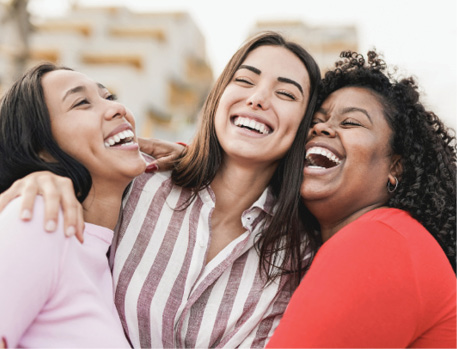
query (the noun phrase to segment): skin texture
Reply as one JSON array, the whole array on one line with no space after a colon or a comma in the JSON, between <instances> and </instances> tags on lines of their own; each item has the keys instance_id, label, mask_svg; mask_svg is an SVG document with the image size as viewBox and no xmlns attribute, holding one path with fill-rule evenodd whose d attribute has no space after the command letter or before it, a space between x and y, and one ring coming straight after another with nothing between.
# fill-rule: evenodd
<instances>
[{"instance_id":1,"label":"skin texture","mask_svg":"<svg viewBox=\"0 0 457 349\"><path fill-rule=\"evenodd\" d=\"M215 125L218 139L225 153L224 160L228 163L232 158L256 167L263 163L266 168L274 166L276 161L282 158L293 142L299 124L304 115L309 96L310 83L308 74L302 62L290 51L282 47L262 46L252 51L240 67L222 95L215 117ZM257 121L266 125L270 133L266 134L260 134L234 125L234 116L243 116ZM285 78L295 83L285 82L281 78Z\"/></svg>"},{"instance_id":2,"label":"skin texture","mask_svg":"<svg viewBox=\"0 0 457 349\"><path fill-rule=\"evenodd\" d=\"M267 186L280 160L292 144L299 125L305 113L309 94L309 77L304 65L293 53L281 47L269 46L261 46L250 53L238 70L222 95L215 117L215 128L218 139L224 152L222 164L210 186L217 197L215 208L211 218L212 236L207 261L211 260L226 246L244 232L240 218L242 214L261 194ZM263 134L235 125L235 120L239 115L267 126L268 132ZM283 82L284 78L295 83ZM296 84L301 86L301 92Z\"/></svg>"},{"instance_id":3,"label":"skin texture","mask_svg":"<svg viewBox=\"0 0 457 349\"><path fill-rule=\"evenodd\" d=\"M43 195L45 203L45 222L47 222L45 228L48 231L54 231L57 224L57 220L59 209L62 208L64 215L64 221L65 231L68 236L76 235L77 239L81 242L84 240L82 232L84 231L83 208L74 195L73 186L69 178L55 175L50 175L46 172L34 172L27 176L25 181L16 181L11 188L0 195L0 211L13 199L18 196L22 196L21 207L21 217L24 221L31 220L33 213L32 208L37 194ZM154 170L167 170L171 168L174 160L177 159L185 147L178 144L157 139L151 139L137 138L141 151L156 158L147 165Z\"/></svg>"},{"instance_id":4,"label":"skin texture","mask_svg":"<svg viewBox=\"0 0 457 349\"><path fill-rule=\"evenodd\" d=\"M395 185L394 175L399 177L401 170L398 156L392 154L389 141L392 133L383 114L383 109L375 94L367 89L355 87L348 87L336 91L330 95L315 114L309 138L306 147L309 153L310 148L317 146L330 150L339 158L340 163L330 168L313 168L308 161L304 169L304 179L301 189L301 194L307 207L320 223L324 242L337 231L363 214L386 203L389 197L386 187L387 181Z\"/></svg>"},{"instance_id":5,"label":"skin texture","mask_svg":"<svg viewBox=\"0 0 457 349\"><path fill-rule=\"evenodd\" d=\"M102 218L96 212L112 212L107 207L117 208L118 213L123 191L131 180L144 171L146 164L139 152L139 147L135 138L129 145L108 147L104 144L107 138L121 130L129 130L134 132L135 123L133 116L122 104L115 102L113 97L108 90L81 73L67 70L58 70L46 74L42 79L42 84L48 109L50 115L53 135L60 147L68 154L73 157L85 166L91 174L93 184L89 195L83 204L85 220L89 222L113 228L117 220L117 215L104 214ZM52 161L47 154L42 154L46 160ZM96 209L104 206L104 210Z\"/></svg>"}]
</instances>

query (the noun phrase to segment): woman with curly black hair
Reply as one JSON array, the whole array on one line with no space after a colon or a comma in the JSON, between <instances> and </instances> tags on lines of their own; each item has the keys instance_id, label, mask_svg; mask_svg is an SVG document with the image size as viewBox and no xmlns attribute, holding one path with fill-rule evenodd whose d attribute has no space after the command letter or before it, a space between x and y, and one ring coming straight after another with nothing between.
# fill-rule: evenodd
<instances>
[{"instance_id":1,"label":"woman with curly black hair","mask_svg":"<svg viewBox=\"0 0 457 349\"><path fill-rule=\"evenodd\" d=\"M306 161L301 194L309 214L304 220L308 227L321 236L323 243L301 284L294 294L287 310L268 347L396 347L456 347L456 281L455 277L456 227L456 139L435 114L426 110L420 101L416 83L412 77L398 81L387 72L386 63L374 52L368 52L368 62L358 53L344 52L335 69L326 74L321 87L319 107L316 111L306 146Z\"/></svg>"}]
</instances>

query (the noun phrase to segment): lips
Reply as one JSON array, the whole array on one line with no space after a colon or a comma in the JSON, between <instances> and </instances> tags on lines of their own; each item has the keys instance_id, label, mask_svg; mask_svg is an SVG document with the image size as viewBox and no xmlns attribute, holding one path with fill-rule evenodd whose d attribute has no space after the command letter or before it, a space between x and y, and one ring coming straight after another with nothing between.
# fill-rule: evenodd
<instances>
[{"instance_id":1,"label":"lips","mask_svg":"<svg viewBox=\"0 0 457 349\"><path fill-rule=\"evenodd\" d=\"M342 161L341 157L329 149L319 146L312 146L307 149L306 156L306 162L305 166L309 168L328 169L339 165Z\"/></svg>"},{"instance_id":2,"label":"lips","mask_svg":"<svg viewBox=\"0 0 457 349\"><path fill-rule=\"evenodd\" d=\"M115 128L104 140L105 147L127 146L134 144L133 139L134 141L134 134L131 125L127 123L124 123Z\"/></svg>"}]
</instances>

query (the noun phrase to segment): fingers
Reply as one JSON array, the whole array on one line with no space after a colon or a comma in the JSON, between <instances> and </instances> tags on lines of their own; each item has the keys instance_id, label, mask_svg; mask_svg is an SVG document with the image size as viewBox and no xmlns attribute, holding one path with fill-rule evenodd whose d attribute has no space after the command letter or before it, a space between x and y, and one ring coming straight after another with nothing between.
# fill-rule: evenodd
<instances>
[{"instance_id":1,"label":"fingers","mask_svg":"<svg viewBox=\"0 0 457 349\"><path fill-rule=\"evenodd\" d=\"M154 156L154 140L152 139L138 137L138 143L141 151L149 155Z\"/></svg>"},{"instance_id":2,"label":"fingers","mask_svg":"<svg viewBox=\"0 0 457 349\"><path fill-rule=\"evenodd\" d=\"M77 239L81 242L83 242L83 232L84 228L83 213L82 205L77 201L74 195L65 195L65 193L69 193L73 189L71 185L71 188L67 188L60 200L60 205L61 203L64 219L64 231L66 236L71 236L76 235Z\"/></svg>"},{"instance_id":3,"label":"fingers","mask_svg":"<svg viewBox=\"0 0 457 349\"><path fill-rule=\"evenodd\" d=\"M172 155L161 157L161 158L156 160L156 165L157 163L158 169L156 170L163 171L164 171L172 169L174 164L174 159L175 161L177 157L176 154L170 154Z\"/></svg>"},{"instance_id":4,"label":"fingers","mask_svg":"<svg viewBox=\"0 0 457 349\"><path fill-rule=\"evenodd\" d=\"M26 221L32 219L33 213L34 202L37 195L42 195L44 202L44 229L49 232L55 231L57 227L58 223L59 210L62 209L64 221L64 229L67 236L77 235L78 240L83 241L84 222L82 206L78 201L75 195L72 182L69 178L58 176L49 172L43 172L35 172L14 183L11 187L0 196L0 209L2 209L13 199L18 196L22 196L21 209L21 219Z\"/></svg>"},{"instance_id":5,"label":"fingers","mask_svg":"<svg viewBox=\"0 0 457 349\"><path fill-rule=\"evenodd\" d=\"M54 214L57 223L57 221L59 210L61 207L63 212L65 236L70 236L77 235L78 240L83 241L83 233L84 227L83 214L83 210L81 205L75 196L72 182L69 178L57 176L52 178L52 181L46 189L46 195L50 196L45 198L45 203L46 209L45 213L46 219L54 219ZM49 210L50 216L47 216Z\"/></svg>"},{"instance_id":6,"label":"fingers","mask_svg":"<svg viewBox=\"0 0 457 349\"><path fill-rule=\"evenodd\" d=\"M76 231L76 237L82 244L84 240L84 239L83 235L85 226L84 222L83 209L82 205L79 205L78 208L77 220Z\"/></svg>"},{"instance_id":7,"label":"fingers","mask_svg":"<svg viewBox=\"0 0 457 349\"><path fill-rule=\"evenodd\" d=\"M157 160L153 160L155 161L150 162L147 166L145 170L146 173L150 173L155 172L159 170L159 167L157 163Z\"/></svg>"},{"instance_id":8,"label":"fingers","mask_svg":"<svg viewBox=\"0 0 457 349\"><path fill-rule=\"evenodd\" d=\"M15 182L9 189L0 194L0 213L7 205L7 204L15 198L21 195L22 187L22 182Z\"/></svg>"},{"instance_id":9,"label":"fingers","mask_svg":"<svg viewBox=\"0 0 457 349\"><path fill-rule=\"evenodd\" d=\"M21 205L20 218L25 221L31 220L33 215L33 210L35 199L38 194L38 187L31 182L25 182L22 184L18 183L18 186L21 186L21 196L22 200ZM11 189L15 190L14 189L14 184Z\"/></svg>"}]
</instances>

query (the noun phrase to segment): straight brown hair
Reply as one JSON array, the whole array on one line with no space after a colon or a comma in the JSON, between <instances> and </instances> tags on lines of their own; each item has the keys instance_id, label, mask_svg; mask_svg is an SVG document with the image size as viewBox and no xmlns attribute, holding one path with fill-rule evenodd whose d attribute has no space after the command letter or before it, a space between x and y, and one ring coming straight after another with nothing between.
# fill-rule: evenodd
<instances>
[{"instance_id":1,"label":"straight brown hair","mask_svg":"<svg viewBox=\"0 0 457 349\"><path fill-rule=\"evenodd\" d=\"M265 273L269 282L284 273L294 273L299 281L303 272L304 246L305 236L300 219L300 188L303 178L303 170L305 154L305 144L310 123L315 107L318 93L317 89L321 78L319 67L312 57L304 48L297 44L286 40L283 36L274 32L265 32L254 37L248 41L234 54L211 90L203 107L196 136L182 157L177 163L172 173L172 179L175 184L192 190L195 196L201 190L209 186L220 167L223 157L223 151L216 135L214 119L221 96L237 71L250 52L261 46L276 46L286 48L299 58L306 67L310 80L310 94L306 111L298 129L297 134L291 147L281 161L271 179L270 184L276 200L276 208L274 214L257 238L256 246L259 252L261 263L260 267ZM285 251L286 259L279 257L279 251Z\"/></svg>"}]
</instances>

